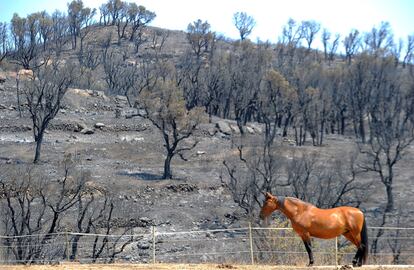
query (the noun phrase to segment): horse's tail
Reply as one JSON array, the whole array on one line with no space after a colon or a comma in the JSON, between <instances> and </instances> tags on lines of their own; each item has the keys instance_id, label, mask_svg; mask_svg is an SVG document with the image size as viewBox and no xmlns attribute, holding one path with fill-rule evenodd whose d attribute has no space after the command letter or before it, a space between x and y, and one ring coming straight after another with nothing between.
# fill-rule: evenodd
<instances>
[{"instance_id":1,"label":"horse's tail","mask_svg":"<svg viewBox=\"0 0 414 270\"><path fill-rule=\"evenodd\" d=\"M366 223L365 216L364 217L363 224L360 236L361 236L361 243L362 255L362 259L363 263L365 263L367 259L368 255L368 236L367 227Z\"/></svg>"}]
</instances>

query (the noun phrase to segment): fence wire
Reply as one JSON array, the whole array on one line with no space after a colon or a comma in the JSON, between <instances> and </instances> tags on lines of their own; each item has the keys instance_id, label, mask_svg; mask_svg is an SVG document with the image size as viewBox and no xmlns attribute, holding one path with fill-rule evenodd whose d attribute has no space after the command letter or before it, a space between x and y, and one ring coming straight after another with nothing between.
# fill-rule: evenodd
<instances>
[{"instance_id":1,"label":"fence wire","mask_svg":"<svg viewBox=\"0 0 414 270\"><path fill-rule=\"evenodd\" d=\"M295 234L291 228L272 228L250 227L193 231L163 231L153 227L142 234L120 235L90 234L66 232L50 234L44 234L17 236L0 236L0 264L37 263L50 263L68 261L87 263L129 262L134 263L222 263L245 264L259 263L291 265L305 265L308 261L308 257L301 239ZM403 228L369 227L369 242L370 250L368 264L414 264L414 228ZM328 240L312 239L312 248L317 265L326 265L350 264L357 250L344 237Z\"/></svg>"}]
</instances>

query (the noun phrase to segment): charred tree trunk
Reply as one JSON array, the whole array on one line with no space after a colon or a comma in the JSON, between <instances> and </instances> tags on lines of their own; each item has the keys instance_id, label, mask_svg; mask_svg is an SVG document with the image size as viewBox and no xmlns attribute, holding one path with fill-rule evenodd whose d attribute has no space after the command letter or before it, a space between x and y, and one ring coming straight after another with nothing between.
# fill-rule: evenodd
<instances>
[{"instance_id":1,"label":"charred tree trunk","mask_svg":"<svg viewBox=\"0 0 414 270\"><path fill-rule=\"evenodd\" d=\"M359 119L359 127L358 129L359 135L361 138L362 143L365 143L366 141L366 137L364 123L364 119L362 114L360 114Z\"/></svg>"},{"instance_id":2,"label":"charred tree trunk","mask_svg":"<svg viewBox=\"0 0 414 270\"><path fill-rule=\"evenodd\" d=\"M344 110L341 110L340 115L341 116L340 119L341 126L340 127L340 134L343 135L344 135L345 131L346 121L345 121L346 119Z\"/></svg>"},{"instance_id":3,"label":"charred tree trunk","mask_svg":"<svg viewBox=\"0 0 414 270\"><path fill-rule=\"evenodd\" d=\"M44 132L42 132L37 136L36 143L35 155L34 158L33 163L35 163L35 164L39 162L40 158L41 149L41 145L42 145Z\"/></svg>"},{"instance_id":4,"label":"charred tree trunk","mask_svg":"<svg viewBox=\"0 0 414 270\"><path fill-rule=\"evenodd\" d=\"M164 172L162 178L165 179L172 179L171 165L171 161L174 155L172 152L168 151L164 164Z\"/></svg>"},{"instance_id":5,"label":"charred tree trunk","mask_svg":"<svg viewBox=\"0 0 414 270\"><path fill-rule=\"evenodd\" d=\"M394 203L393 192L392 181L391 183L384 185L386 186L387 202L386 208L385 211L387 212L391 212L394 208Z\"/></svg>"}]
</instances>

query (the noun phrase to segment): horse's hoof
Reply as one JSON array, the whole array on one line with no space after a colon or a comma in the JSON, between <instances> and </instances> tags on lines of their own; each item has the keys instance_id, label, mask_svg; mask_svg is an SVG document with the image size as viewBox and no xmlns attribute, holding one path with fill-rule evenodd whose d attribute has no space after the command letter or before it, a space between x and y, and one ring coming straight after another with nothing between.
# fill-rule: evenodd
<instances>
[{"instance_id":1,"label":"horse's hoof","mask_svg":"<svg viewBox=\"0 0 414 270\"><path fill-rule=\"evenodd\" d=\"M355 263L357 262L353 263L352 265L354 268L359 267L363 266L362 265L362 263Z\"/></svg>"},{"instance_id":2,"label":"horse's hoof","mask_svg":"<svg viewBox=\"0 0 414 270\"><path fill-rule=\"evenodd\" d=\"M313 266L313 262L312 262L308 264L307 267L312 267Z\"/></svg>"}]
</instances>

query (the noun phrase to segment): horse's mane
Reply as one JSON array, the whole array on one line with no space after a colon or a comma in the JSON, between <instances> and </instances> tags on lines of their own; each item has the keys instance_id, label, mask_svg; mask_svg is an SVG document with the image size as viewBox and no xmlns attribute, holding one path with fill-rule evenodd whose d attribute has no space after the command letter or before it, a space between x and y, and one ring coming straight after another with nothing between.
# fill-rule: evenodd
<instances>
[{"instance_id":1,"label":"horse's mane","mask_svg":"<svg viewBox=\"0 0 414 270\"><path fill-rule=\"evenodd\" d=\"M314 206L314 205L308 202L306 202L294 197L287 197L284 199L288 199L292 201L295 201L308 206Z\"/></svg>"}]
</instances>

